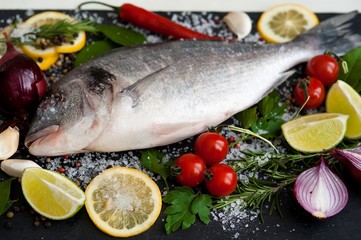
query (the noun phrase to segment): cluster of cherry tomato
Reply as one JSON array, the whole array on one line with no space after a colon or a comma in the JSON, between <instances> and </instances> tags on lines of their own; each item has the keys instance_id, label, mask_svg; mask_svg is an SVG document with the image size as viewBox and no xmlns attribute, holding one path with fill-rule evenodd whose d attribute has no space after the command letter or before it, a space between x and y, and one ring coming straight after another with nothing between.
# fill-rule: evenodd
<instances>
[{"instance_id":1,"label":"cluster of cherry tomato","mask_svg":"<svg viewBox=\"0 0 361 240\"><path fill-rule=\"evenodd\" d=\"M232 167L229 166L220 162L225 159L228 152L229 146L226 138L219 134L214 132L205 132L197 138L194 145L195 153L186 153L182 155L175 161L175 165L172 168L176 176L178 183L184 186L195 187L199 185L204 181L207 191L214 196L226 196L232 193L235 189L237 185L237 175Z\"/></svg>"},{"instance_id":2,"label":"cluster of cherry tomato","mask_svg":"<svg viewBox=\"0 0 361 240\"><path fill-rule=\"evenodd\" d=\"M326 95L326 91L325 87L332 85L337 79L339 72L339 66L337 61L332 55L328 54L324 54L322 55L318 55L309 60L306 67L306 73L308 77L301 80L295 87L294 91L294 95L295 101L297 105L301 106L305 104L304 108L316 108L320 107L323 103ZM308 92L309 99L305 105L307 98L307 94Z\"/></svg>"}]
</instances>

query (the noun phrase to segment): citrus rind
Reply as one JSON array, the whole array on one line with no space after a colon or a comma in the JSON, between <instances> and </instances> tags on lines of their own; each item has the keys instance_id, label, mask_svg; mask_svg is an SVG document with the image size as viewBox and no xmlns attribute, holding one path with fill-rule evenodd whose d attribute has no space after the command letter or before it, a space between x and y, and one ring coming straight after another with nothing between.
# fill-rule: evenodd
<instances>
[{"instance_id":1,"label":"citrus rind","mask_svg":"<svg viewBox=\"0 0 361 240\"><path fill-rule=\"evenodd\" d=\"M25 44L21 46L22 51L27 55L32 58L37 62L39 66L42 70L46 70L52 66L57 61L59 54L66 53L71 53L76 52L80 50L85 46L86 42L86 35L85 31L80 31L75 38L71 42L67 43L63 43L58 46L47 47L44 49L35 47L31 45ZM32 16L18 26L24 29L34 29L38 28L43 25L48 24L52 24L60 20L67 20L70 22L75 22L77 20L64 13L53 11L45 11Z\"/></svg>"},{"instance_id":2,"label":"citrus rind","mask_svg":"<svg viewBox=\"0 0 361 240\"><path fill-rule=\"evenodd\" d=\"M281 127L283 134L286 140L291 147L298 151L308 153L322 152L333 148L339 144L343 139L346 132L348 116L343 114L329 113L319 113L299 117L283 124Z\"/></svg>"},{"instance_id":3,"label":"citrus rind","mask_svg":"<svg viewBox=\"0 0 361 240\"><path fill-rule=\"evenodd\" d=\"M85 205L87 211L90 218L97 227L106 234L116 237L128 237L137 235L145 231L151 227L157 219L160 213L162 205L162 197L158 186L151 178L140 170L124 167L113 167L104 171L93 179L86 189L85 193L87 197Z\"/></svg>"},{"instance_id":4,"label":"citrus rind","mask_svg":"<svg viewBox=\"0 0 361 240\"><path fill-rule=\"evenodd\" d=\"M22 190L25 198L31 207L39 214L49 219L56 220L62 220L67 219L75 215L83 206L85 202L85 194L74 182L65 176L57 172L40 168L35 168L31 167L24 170L21 180Z\"/></svg>"},{"instance_id":5,"label":"citrus rind","mask_svg":"<svg viewBox=\"0 0 361 240\"><path fill-rule=\"evenodd\" d=\"M333 84L329 90L326 99L326 112L339 113L348 115L349 117L347 124L347 129L345 135L346 138L351 139L361 139L361 97L350 85L343 81L339 80Z\"/></svg>"}]
</instances>

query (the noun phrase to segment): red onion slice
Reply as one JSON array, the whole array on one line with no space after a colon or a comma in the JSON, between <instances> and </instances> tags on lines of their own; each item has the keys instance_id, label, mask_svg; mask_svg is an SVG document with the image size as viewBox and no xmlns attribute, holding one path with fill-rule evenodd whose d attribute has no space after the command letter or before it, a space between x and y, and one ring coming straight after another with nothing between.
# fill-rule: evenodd
<instances>
[{"instance_id":1,"label":"red onion slice","mask_svg":"<svg viewBox=\"0 0 361 240\"><path fill-rule=\"evenodd\" d=\"M332 154L335 155L334 153L335 153L343 158L339 159L344 163L354 179L360 183L361 183L361 147L356 147L356 148L344 150L339 149L335 149Z\"/></svg>"},{"instance_id":2,"label":"red onion slice","mask_svg":"<svg viewBox=\"0 0 361 240\"><path fill-rule=\"evenodd\" d=\"M346 206L348 199L348 192L346 187L340 178L329 169L323 157L321 157L320 164L307 170L300 174L296 180L294 187L294 195L301 206L315 217L323 219L334 215L341 211Z\"/></svg>"}]
</instances>

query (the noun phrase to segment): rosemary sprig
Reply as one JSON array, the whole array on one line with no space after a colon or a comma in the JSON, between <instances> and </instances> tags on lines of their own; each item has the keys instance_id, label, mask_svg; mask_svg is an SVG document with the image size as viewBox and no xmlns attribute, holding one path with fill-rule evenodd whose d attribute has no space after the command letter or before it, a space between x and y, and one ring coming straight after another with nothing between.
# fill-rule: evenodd
<instances>
[{"instance_id":1,"label":"rosemary sprig","mask_svg":"<svg viewBox=\"0 0 361 240\"><path fill-rule=\"evenodd\" d=\"M223 208L232 204L238 201L242 201L241 209L249 208L252 209L259 209L262 222L263 220L263 206L267 203L269 203L269 210L271 215L274 209L282 216L280 205L279 197L283 190L289 187L293 184L299 174L304 170L316 163L319 159L322 153L308 154L304 154L298 153L294 154L278 153L271 153L246 151L237 159L233 159L227 160L229 164L233 166L237 174L242 174L249 177L245 180L240 181L238 188L236 193L226 198L218 199L215 201L213 207L217 209Z\"/></svg>"},{"instance_id":2,"label":"rosemary sprig","mask_svg":"<svg viewBox=\"0 0 361 240\"><path fill-rule=\"evenodd\" d=\"M93 21L87 20L76 22L78 21L71 21L64 19L58 21L53 24L45 24L28 32L24 33L23 37L11 37L11 42L15 45L27 44L30 45L37 45L39 44L38 40L41 39L47 40L54 41L54 39L59 37L68 39L66 41L70 41L77 37L77 33L81 31L85 31L90 33L97 34L100 32L93 24ZM5 38L1 38L0 41L5 43Z\"/></svg>"},{"instance_id":3,"label":"rosemary sprig","mask_svg":"<svg viewBox=\"0 0 361 240\"><path fill-rule=\"evenodd\" d=\"M93 26L93 21L88 20L80 21L80 22L63 19L58 21L53 24L46 24L39 27L39 28L32 32L27 33L26 35L33 35L37 38L51 39L55 37L56 36L61 35L65 37L70 39L74 39L75 38L74 34L76 34L81 31L84 31L96 34L99 32L95 26Z\"/></svg>"},{"instance_id":4,"label":"rosemary sprig","mask_svg":"<svg viewBox=\"0 0 361 240\"><path fill-rule=\"evenodd\" d=\"M270 214L272 214L274 208L282 216L281 208L279 202L279 197L282 191L296 180L297 175L291 174L286 174L280 173L281 181L264 180L255 178L250 178L248 182L241 182L239 186L238 193L231 195L226 198L219 198L213 206L216 209L220 209L230 205L233 203L241 200L244 203L241 205L241 209L249 208L254 210L259 208L261 220L263 221L263 207L266 202L270 203Z\"/></svg>"},{"instance_id":5,"label":"rosemary sprig","mask_svg":"<svg viewBox=\"0 0 361 240\"><path fill-rule=\"evenodd\" d=\"M293 154L279 153L245 151L241 151L242 156L237 159L229 159L228 161L233 162L234 167L237 172L241 171L245 171L249 170L255 172L262 170L263 171L268 171L272 170L275 174L279 169L288 170L294 168L300 171L299 166L301 164L306 167L310 167L317 160L318 160L322 153L307 154L297 153Z\"/></svg>"}]
</instances>

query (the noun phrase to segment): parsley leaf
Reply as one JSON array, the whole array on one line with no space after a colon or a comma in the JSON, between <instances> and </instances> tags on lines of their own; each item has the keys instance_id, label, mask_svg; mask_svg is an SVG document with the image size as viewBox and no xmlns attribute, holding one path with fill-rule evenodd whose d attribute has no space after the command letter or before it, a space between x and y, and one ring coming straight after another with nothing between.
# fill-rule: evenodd
<instances>
[{"instance_id":1,"label":"parsley leaf","mask_svg":"<svg viewBox=\"0 0 361 240\"><path fill-rule=\"evenodd\" d=\"M210 208L212 205L212 201L210 195L202 194L193 200L191 207L192 214L198 214L198 215L200 219L203 223L208 224L210 221Z\"/></svg>"},{"instance_id":2,"label":"parsley leaf","mask_svg":"<svg viewBox=\"0 0 361 240\"><path fill-rule=\"evenodd\" d=\"M188 229L195 221L197 215L202 222L206 224L210 223L210 208L212 204L211 196L207 194L200 194L202 193L195 194L191 188L187 187L177 187L168 193L163 199L164 202L170 204L165 210L164 213L167 214L166 222L165 227L167 235L175 231L180 228L184 229Z\"/></svg>"},{"instance_id":3,"label":"parsley leaf","mask_svg":"<svg viewBox=\"0 0 361 240\"><path fill-rule=\"evenodd\" d=\"M279 136L280 132L280 128L284 121L282 117L286 110L286 105L280 102L280 94L276 91L274 91L265 97L255 106L245 110L236 115L236 117L240 122L244 128L251 129L255 133L262 136L267 138Z\"/></svg>"},{"instance_id":4,"label":"parsley leaf","mask_svg":"<svg viewBox=\"0 0 361 240\"><path fill-rule=\"evenodd\" d=\"M358 92L360 93L361 91L361 64L360 66L361 58L361 46L350 51L344 55L342 59L347 63L348 71L347 73L344 73L342 65L342 62L339 63L340 69L340 70L338 78L346 82Z\"/></svg>"},{"instance_id":5,"label":"parsley leaf","mask_svg":"<svg viewBox=\"0 0 361 240\"><path fill-rule=\"evenodd\" d=\"M13 202L9 199L10 195L11 182L16 178L11 178L4 181L0 182L0 216L10 207Z\"/></svg>"},{"instance_id":6,"label":"parsley leaf","mask_svg":"<svg viewBox=\"0 0 361 240\"><path fill-rule=\"evenodd\" d=\"M143 150L141 153L141 158L140 160L143 166L149 170L160 175L164 181L167 186L168 186L167 179L170 175L170 168L169 168L165 165L161 163L162 158L163 160L164 155L158 151L154 149L146 149L148 150Z\"/></svg>"}]
</instances>

